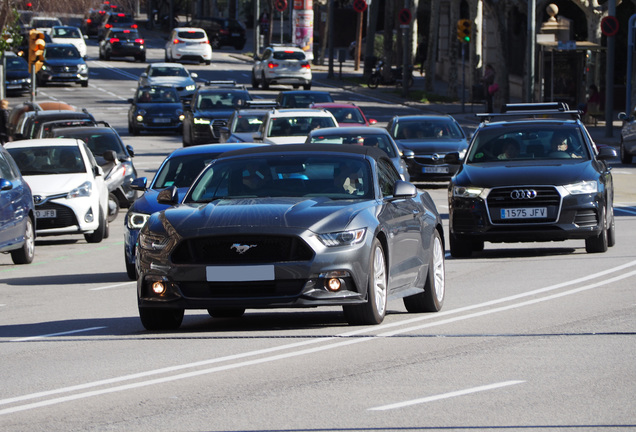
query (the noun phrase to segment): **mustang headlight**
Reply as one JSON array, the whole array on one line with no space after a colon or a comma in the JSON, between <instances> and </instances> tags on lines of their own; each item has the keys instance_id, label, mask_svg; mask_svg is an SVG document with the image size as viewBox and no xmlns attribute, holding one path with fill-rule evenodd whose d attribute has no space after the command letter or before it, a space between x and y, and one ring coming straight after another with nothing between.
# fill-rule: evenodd
<instances>
[{"instance_id":1,"label":"mustang headlight","mask_svg":"<svg viewBox=\"0 0 636 432\"><path fill-rule=\"evenodd\" d=\"M360 229L345 231L331 233L321 234L317 235L318 239L326 246L329 247L346 246L351 245L358 244L364 241L365 234L366 232L366 228L360 228Z\"/></svg>"},{"instance_id":2,"label":"mustang headlight","mask_svg":"<svg viewBox=\"0 0 636 432\"><path fill-rule=\"evenodd\" d=\"M193 118L194 124L203 124L208 125L212 122L208 119L204 118Z\"/></svg>"},{"instance_id":3,"label":"mustang headlight","mask_svg":"<svg viewBox=\"0 0 636 432\"><path fill-rule=\"evenodd\" d=\"M140 248L150 250L159 251L165 248L169 241L169 237L155 233L145 233L142 231L139 236L138 240Z\"/></svg>"},{"instance_id":4,"label":"mustang headlight","mask_svg":"<svg viewBox=\"0 0 636 432\"><path fill-rule=\"evenodd\" d=\"M134 212L129 212L127 219L127 224L130 229L141 229L146 222L150 216L149 214Z\"/></svg>"},{"instance_id":5,"label":"mustang headlight","mask_svg":"<svg viewBox=\"0 0 636 432\"><path fill-rule=\"evenodd\" d=\"M189 85L185 87L186 91L194 91L196 88L196 84L192 84L190 85Z\"/></svg>"},{"instance_id":6,"label":"mustang headlight","mask_svg":"<svg viewBox=\"0 0 636 432\"><path fill-rule=\"evenodd\" d=\"M596 181L583 181L575 184L565 185L564 187L571 195L590 194L594 194L598 192L598 185Z\"/></svg>"},{"instance_id":7,"label":"mustang headlight","mask_svg":"<svg viewBox=\"0 0 636 432\"><path fill-rule=\"evenodd\" d=\"M487 194L487 189L471 186L453 186L453 197L468 198L476 198L481 196L485 191Z\"/></svg>"},{"instance_id":8,"label":"mustang headlight","mask_svg":"<svg viewBox=\"0 0 636 432\"><path fill-rule=\"evenodd\" d=\"M86 182L79 186L80 187L75 188L68 193L66 198L70 199L72 198L83 197L87 197L91 195L92 190L92 186L91 182Z\"/></svg>"}]
</instances>

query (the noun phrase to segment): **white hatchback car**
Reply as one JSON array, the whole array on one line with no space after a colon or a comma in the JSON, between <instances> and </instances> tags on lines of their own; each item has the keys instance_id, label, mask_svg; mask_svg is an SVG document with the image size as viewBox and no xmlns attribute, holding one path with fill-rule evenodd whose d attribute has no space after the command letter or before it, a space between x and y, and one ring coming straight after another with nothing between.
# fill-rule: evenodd
<instances>
[{"instance_id":1,"label":"white hatchback car","mask_svg":"<svg viewBox=\"0 0 636 432\"><path fill-rule=\"evenodd\" d=\"M107 237L109 232L108 217L108 190L104 180L103 172L85 143L80 139L50 138L13 141L4 145L14 159L33 193L36 213L36 232L38 236L77 234L83 234L87 242L96 243Z\"/></svg>"},{"instance_id":2,"label":"white hatchback car","mask_svg":"<svg viewBox=\"0 0 636 432\"><path fill-rule=\"evenodd\" d=\"M255 61L252 68L252 87L255 89L261 86L265 90L269 89L270 84L289 84L296 88L302 85L305 90L310 90L312 82L312 73L311 66L306 56L304 51L297 47L284 45L274 45L266 48L261 57L255 56Z\"/></svg>"},{"instance_id":3,"label":"white hatchback car","mask_svg":"<svg viewBox=\"0 0 636 432\"><path fill-rule=\"evenodd\" d=\"M310 131L319 128L337 127L338 123L333 115L325 109L274 109L267 112L259 129L253 136L254 142L270 144L285 144L304 143Z\"/></svg>"},{"instance_id":4,"label":"white hatchback car","mask_svg":"<svg viewBox=\"0 0 636 432\"><path fill-rule=\"evenodd\" d=\"M165 62L182 61L186 60L189 61L204 62L209 65L212 58L212 48L206 33L202 28L186 27L182 27L173 29L165 46Z\"/></svg>"},{"instance_id":5,"label":"white hatchback car","mask_svg":"<svg viewBox=\"0 0 636 432\"><path fill-rule=\"evenodd\" d=\"M51 32L51 37L52 43L61 43L74 45L78 50L82 58L86 58L87 54L87 46L85 41L88 37L83 35L79 28L70 26L53 26Z\"/></svg>"}]
</instances>

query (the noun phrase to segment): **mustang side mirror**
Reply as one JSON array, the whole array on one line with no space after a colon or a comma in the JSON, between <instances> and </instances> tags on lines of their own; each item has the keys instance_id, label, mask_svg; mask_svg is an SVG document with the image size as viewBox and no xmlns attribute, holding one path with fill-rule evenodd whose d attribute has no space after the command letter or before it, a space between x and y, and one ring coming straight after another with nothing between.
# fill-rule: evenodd
<instances>
[{"instance_id":1,"label":"mustang side mirror","mask_svg":"<svg viewBox=\"0 0 636 432\"><path fill-rule=\"evenodd\" d=\"M411 183L401 180L397 180L394 185L393 196L396 199L402 199L415 197L417 194L417 188Z\"/></svg>"},{"instance_id":2,"label":"mustang side mirror","mask_svg":"<svg viewBox=\"0 0 636 432\"><path fill-rule=\"evenodd\" d=\"M170 205L174 205L178 204L178 190L176 186L172 186L168 188L161 191L157 196L157 202L161 204Z\"/></svg>"}]
</instances>

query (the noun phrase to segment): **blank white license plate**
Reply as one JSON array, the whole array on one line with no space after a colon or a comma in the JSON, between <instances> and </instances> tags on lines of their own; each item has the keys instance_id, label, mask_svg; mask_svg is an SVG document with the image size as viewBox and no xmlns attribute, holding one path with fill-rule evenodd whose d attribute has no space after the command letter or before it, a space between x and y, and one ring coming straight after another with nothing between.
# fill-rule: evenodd
<instances>
[{"instance_id":1,"label":"blank white license plate","mask_svg":"<svg viewBox=\"0 0 636 432\"><path fill-rule=\"evenodd\" d=\"M449 168L445 166L438 167L436 166L427 166L422 168L422 172L425 173L438 173L445 174L449 172Z\"/></svg>"},{"instance_id":2,"label":"blank white license plate","mask_svg":"<svg viewBox=\"0 0 636 432\"><path fill-rule=\"evenodd\" d=\"M206 266L206 280L209 282L242 282L255 281L274 280L274 265L253 265L249 266Z\"/></svg>"},{"instance_id":3,"label":"blank white license plate","mask_svg":"<svg viewBox=\"0 0 636 432\"><path fill-rule=\"evenodd\" d=\"M543 207L541 208L525 208L505 209L501 209L501 219L511 219L534 218L547 218L547 208Z\"/></svg>"},{"instance_id":4,"label":"blank white license plate","mask_svg":"<svg viewBox=\"0 0 636 432\"><path fill-rule=\"evenodd\" d=\"M36 218L55 218L56 216L56 210L36 210Z\"/></svg>"}]
</instances>

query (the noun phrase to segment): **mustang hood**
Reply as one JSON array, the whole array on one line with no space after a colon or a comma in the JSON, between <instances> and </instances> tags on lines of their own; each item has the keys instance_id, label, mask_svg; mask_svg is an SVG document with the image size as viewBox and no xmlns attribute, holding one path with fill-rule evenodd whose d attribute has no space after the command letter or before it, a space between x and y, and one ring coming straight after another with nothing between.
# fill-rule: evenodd
<instances>
[{"instance_id":1,"label":"mustang hood","mask_svg":"<svg viewBox=\"0 0 636 432\"><path fill-rule=\"evenodd\" d=\"M539 165L535 162L531 165L527 165L522 162L512 163L504 163L500 162L494 163L463 165L457 176L457 185L471 185L485 187L491 187L517 185L564 185L571 184L597 177L590 161L568 160L564 162L554 160L545 162Z\"/></svg>"},{"instance_id":2,"label":"mustang hood","mask_svg":"<svg viewBox=\"0 0 636 432\"><path fill-rule=\"evenodd\" d=\"M244 230L251 230L261 232L268 229L286 228L307 229L317 232L335 231L345 229L353 218L369 205L369 201L360 201L359 205L351 205L351 200L331 200L327 198L250 198L242 199L219 200L206 205L182 205L168 209L164 211L166 218L179 234L185 237L223 232L225 228L238 227Z\"/></svg>"}]
</instances>

